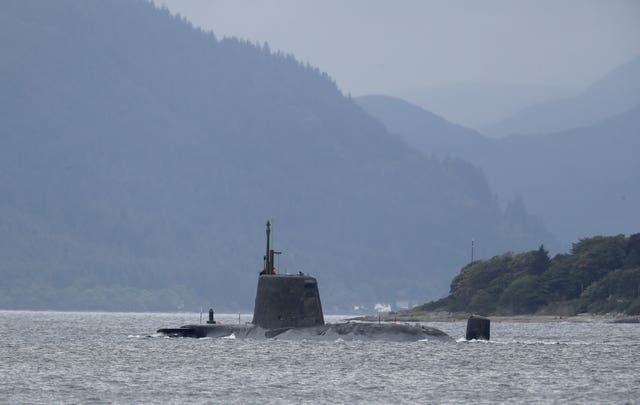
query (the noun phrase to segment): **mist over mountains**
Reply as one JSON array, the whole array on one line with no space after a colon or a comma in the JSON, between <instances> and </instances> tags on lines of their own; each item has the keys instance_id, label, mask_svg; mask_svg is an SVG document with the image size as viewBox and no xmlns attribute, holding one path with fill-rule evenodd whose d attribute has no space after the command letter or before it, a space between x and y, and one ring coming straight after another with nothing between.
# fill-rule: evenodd
<instances>
[{"instance_id":1,"label":"mist over mountains","mask_svg":"<svg viewBox=\"0 0 640 405\"><path fill-rule=\"evenodd\" d=\"M505 203L521 197L532 213L543 219L548 228L566 244L586 235L633 233L640 229L640 217L636 213L640 198L640 158L637 153L640 148L640 104L626 112L615 115L591 126L561 132L531 136L512 136L501 139L486 138L476 131L456 125L405 101L384 96L368 96L356 100L363 108L384 123L391 132L400 134L405 141L426 155L459 157L482 168L492 188Z\"/></svg>"},{"instance_id":2,"label":"mist over mountains","mask_svg":"<svg viewBox=\"0 0 640 405\"><path fill-rule=\"evenodd\" d=\"M478 240L480 257L555 243L548 231L517 202L502 210L481 170L459 159L426 156L410 147L337 89L329 76L284 54L270 52L268 46L218 38L144 1L71 1L45 2L9 0L0 4L0 107L0 278L0 307L70 309L195 309L204 304L222 310L252 309L257 276L261 269L266 218L274 221L276 249L284 250L278 271L311 273L318 277L324 306L330 311L399 300L418 302L444 295L450 279L469 258L470 239Z\"/></svg>"},{"instance_id":3,"label":"mist over mountains","mask_svg":"<svg viewBox=\"0 0 640 405\"><path fill-rule=\"evenodd\" d=\"M494 130L492 126L510 118L521 111L533 105L561 98L566 98L574 93L574 89L555 86L528 84L498 84L476 83L454 83L408 89L390 92L388 95L401 98L439 115L450 121L466 127L480 129L486 136L499 137L504 135L498 127Z\"/></svg>"},{"instance_id":4,"label":"mist over mountains","mask_svg":"<svg viewBox=\"0 0 640 405\"><path fill-rule=\"evenodd\" d=\"M358 96L355 100L363 109L384 124L390 132L398 135L409 145L420 151L427 156L432 155L441 157L454 156L467 160L480 152L485 153L495 147L498 141L481 134L477 131L451 122L440 116L402 99L383 95Z\"/></svg>"},{"instance_id":5,"label":"mist over mountains","mask_svg":"<svg viewBox=\"0 0 640 405\"><path fill-rule=\"evenodd\" d=\"M625 112L640 105L640 55L613 70L587 88L575 97L561 98L534 104L496 123L477 127L481 132L496 136L503 136L515 134L542 134L569 130L582 127L586 127L596 124L600 121Z\"/></svg>"}]
</instances>

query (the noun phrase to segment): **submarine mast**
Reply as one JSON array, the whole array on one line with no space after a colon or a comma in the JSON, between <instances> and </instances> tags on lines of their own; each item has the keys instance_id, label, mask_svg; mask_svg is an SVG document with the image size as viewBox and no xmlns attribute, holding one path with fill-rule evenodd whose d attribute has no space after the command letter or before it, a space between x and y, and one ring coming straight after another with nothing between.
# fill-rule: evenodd
<instances>
[{"instance_id":1,"label":"submarine mast","mask_svg":"<svg viewBox=\"0 0 640 405\"><path fill-rule=\"evenodd\" d=\"M266 254L264 259L265 261L263 273L264 271L264 274L272 274L273 264L272 266L271 260L272 256L271 254L270 241L271 225L270 221L267 221L266 228Z\"/></svg>"},{"instance_id":2,"label":"submarine mast","mask_svg":"<svg viewBox=\"0 0 640 405\"><path fill-rule=\"evenodd\" d=\"M266 232L267 240L266 249L266 253L264 257L264 267L260 274L261 275L272 275L277 273L274 267L275 260L273 256L281 254L281 252L271 249L271 224L269 220L266 225Z\"/></svg>"}]
</instances>

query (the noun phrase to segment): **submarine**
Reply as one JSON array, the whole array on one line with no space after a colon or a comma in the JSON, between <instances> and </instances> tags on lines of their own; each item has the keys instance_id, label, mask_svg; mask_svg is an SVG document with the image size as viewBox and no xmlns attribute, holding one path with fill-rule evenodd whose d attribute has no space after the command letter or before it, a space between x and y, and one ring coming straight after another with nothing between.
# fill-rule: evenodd
<instances>
[{"instance_id":1,"label":"submarine","mask_svg":"<svg viewBox=\"0 0 640 405\"><path fill-rule=\"evenodd\" d=\"M274 265L274 257L282 253L271 248L271 224L269 220L266 225L266 253L264 257L264 266L259 275L252 323L243 325L220 324L213 319L213 310L209 310L209 319L207 323L186 325L176 328L162 328L157 330L158 334L171 337L213 338L220 337L233 337L237 339L331 340L371 340L405 342L425 340L450 342L454 341L450 336L438 329L431 327L391 323L353 322L325 323L320 297L317 279L301 272L297 274L278 274Z\"/></svg>"}]
</instances>

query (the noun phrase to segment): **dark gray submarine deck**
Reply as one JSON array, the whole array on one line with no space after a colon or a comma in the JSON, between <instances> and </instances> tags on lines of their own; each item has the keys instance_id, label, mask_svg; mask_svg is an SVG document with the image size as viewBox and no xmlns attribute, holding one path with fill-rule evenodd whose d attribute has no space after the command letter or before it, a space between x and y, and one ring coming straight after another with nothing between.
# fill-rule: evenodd
<instances>
[{"instance_id":1,"label":"dark gray submarine deck","mask_svg":"<svg viewBox=\"0 0 640 405\"><path fill-rule=\"evenodd\" d=\"M270 245L271 224L267 221L267 246L264 258L264 267L259 276L252 323L248 325L224 325L214 322L212 309L210 313L210 320L209 324L187 325L177 328L163 328L156 331L167 336L203 338L208 337L227 337L260 339L321 340L362 340L413 341L425 340L454 341L447 335L438 329L422 326L382 323L361 323L351 322L325 325L317 280L313 277L302 273L294 275L278 275L274 266L274 255L280 253L273 250Z\"/></svg>"},{"instance_id":2,"label":"dark gray submarine deck","mask_svg":"<svg viewBox=\"0 0 640 405\"><path fill-rule=\"evenodd\" d=\"M425 340L429 341L452 342L452 338L438 329L425 326L389 323L349 322L330 324L325 324L320 299L317 281L314 277L307 275L286 275L264 274L259 276L252 324L238 325L216 323L187 325L177 328L162 328L156 332L171 337L214 338L231 337L239 339L316 340L343 340L407 342Z\"/></svg>"},{"instance_id":3,"label":"dark gray submarine deck","mask_svg":"<svg viewBox=\"0 0 640 405\"><path fill-rule=\"evenodd\" d=\"M308 340L331 341L340 339L347 341L357 340L362 341L380 341L407 342L424 340L428 341L453 342L452 338L443 332L435 328L402 324L345 322L341 323L302 327L289 327L273 329L265 329L255 325L186 325L179 328L169 328L159 329L158 333L173 337L212 338L232 337L238 339L245 339Z\"/></svg>"}]
</instances>

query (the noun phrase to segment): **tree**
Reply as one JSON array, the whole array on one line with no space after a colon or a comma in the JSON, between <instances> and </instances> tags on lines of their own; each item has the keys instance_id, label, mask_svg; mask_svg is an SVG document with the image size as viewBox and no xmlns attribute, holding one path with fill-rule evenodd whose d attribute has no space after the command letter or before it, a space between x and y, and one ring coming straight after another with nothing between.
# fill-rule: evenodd
<instances>
[{"instance_id":1,"label":"tree","mask_svg":"<svg viewBox=\"0 0 640 405\"><path fill-rule=\"evenodd\" d=\"M534 275L540 275L548 270L550 266L551 262L547 251L544 249L544 245L540 245L539 249L534 253L533 261L530 268L530 273Z\"/></svg>"},{"instance_id":2,"label":"tree","mask_svg":"<svg viewBox=\"0 0 640 405\"><path fill-rule=\"evenodd\" d=\"M622 267L625 257L625 249L627 245L627 240L624 235L618 235L609 237L599 236L581 239L578 243L573 245L572 254L575 258L575 267L573 270L585 290L590 285L606 276L609 272Z\"/></svg>"},{"instance_id":3,"label":"tree","mask_svg":"<svg viewBox=\"0 0 640 405\"><path fill-rule=\"evenodd\" d=\"M511 313L516 314L533 313L541 307L545 302L545 293L541 287L540 281L538 277L530 275L525 275L512 282L502 295L500 299L500 307L507 310Z\"/></svg>"},{"instance_id":4,"label":"tree","mask_svg":"<svg viewBox=\"0 0 640 405\"><path fill-rule=\"evenodd\" d=\"M640 267L640 232L629 236L626 248L626 255L624 263L624 268Z\"/></svg>"}]
</instances>

